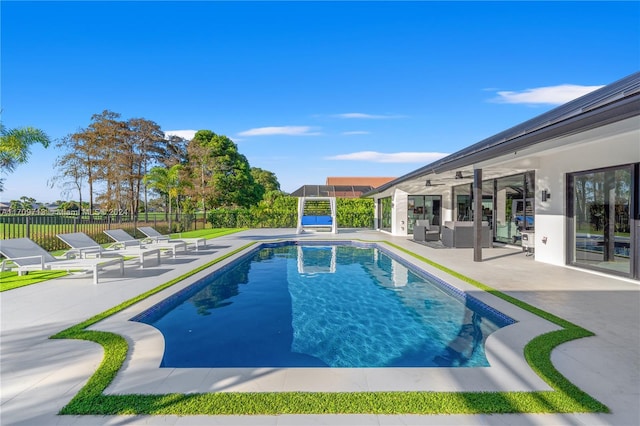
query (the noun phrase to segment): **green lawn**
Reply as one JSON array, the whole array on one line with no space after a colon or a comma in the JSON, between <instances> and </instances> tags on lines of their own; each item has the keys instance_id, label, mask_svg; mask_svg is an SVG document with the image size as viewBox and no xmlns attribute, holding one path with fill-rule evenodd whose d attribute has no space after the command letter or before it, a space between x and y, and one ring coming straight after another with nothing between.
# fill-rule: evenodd
<instances>
[{"instance_id":1,"label":"green lawn","mask_svg":"<svg viewBox=\"0 0 640 426\"><path fill-rule=\"evenodd\" d=\"M175 233L171 234L171 237L176 239L183 238L205 238L209 239L223 236L238 232L246 229L243 228L214 228L210 229L204 229L179 233Z\"/></svg>"}]
</instances>

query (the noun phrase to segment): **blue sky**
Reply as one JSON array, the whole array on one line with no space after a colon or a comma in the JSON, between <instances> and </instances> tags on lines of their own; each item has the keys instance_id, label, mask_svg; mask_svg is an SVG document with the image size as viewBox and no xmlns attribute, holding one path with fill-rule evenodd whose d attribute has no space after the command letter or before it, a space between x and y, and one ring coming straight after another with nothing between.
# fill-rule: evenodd
<instances>
[{"instance_id":1,"label":"blue sky","mask_svg":"<svg viewBox=\"0 0 640 426\"><path fill-rule=\"evenodd\" d=\"M8 128L35 126L55 140L89 125L91 116L106 109L122 114L123 119L143 117L159 124L165 132L189 135L202 128L232 138L252 165L275 172L284 191L290 192L305 184L324 184L327 176L399 176L522 122L589 91L640 70L640 2L265 2L17 2L1 1L1 96L2 122ZM52 165L59 154L54 148L33 147L30 161L7 176L0 200L7 201L26 195L45 202L78 197L46 185L56 173Z\"/></svg>"}]
</instances>

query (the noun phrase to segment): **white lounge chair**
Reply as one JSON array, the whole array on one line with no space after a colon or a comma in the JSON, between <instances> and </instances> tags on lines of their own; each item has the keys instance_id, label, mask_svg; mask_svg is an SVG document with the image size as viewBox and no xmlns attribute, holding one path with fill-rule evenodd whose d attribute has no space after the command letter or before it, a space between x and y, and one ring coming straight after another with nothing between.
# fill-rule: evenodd
<instances>
[{"instance_id":1,"label":"white lounge chair","mask_svg":"<svg viewBox=\"0 0 640 426\"><path fill-rule=\"evenodd\" d=\"M126 248L121 248L110 246L105 248L98 243L86 234L81 232L75 232L77 233L58 234L57 237L72 248L65 253L65 257L76 256L79 258L96 257L101 258L115 255L127 257L128 256L135 256L139 258L141 268L144 268L146 256L156 256L158 265L161 261L160 248L147 248L140 246L130 246Z\"/></svg>"},{"instance_id":2,"label":"white lounge chair","mask_svg":"<svg viewBox=\"0 0 640 426\"><path fill-rule=\"evenodd\" d=\"M0 240L0 253L7 258L5 259L0 267L0 271L4 271L7 267L7 265L10 261L18 267L18 275L22 275L24 271L35 270L63 270L72 271L77 270L93 272L93 283L98 285L98 271L104 267L110 265L119 264L121 275L124 275L124 263L122 257L86 259L57 259L32 240L28 238L15 238L17 239Z\"/></svg>"},{"instance_id":3,"label":"white lounge chair","mask_svg":"<svg viewBox=\"0 0 640 426\"><path fill-rule=\"evenodd\" d=\"M157 242L184 242L194 247L196 252L199 251L200 244L204 248L208 247L206 238L181 238L173 239L168 235L164 235L162 234L152 227L138 227L137 229L145 235L149 240Z\"/></svg>"},{"instance_id":4,"label":"white lounge chair","mask_svg":"<svg viewBox=\"0 0 640 426\"><path fill-rule=\"evenodd\" d=\"M121 229L115 229L113 230L103 230L107 235L114 240L118 244L114 244L116 247L120 245L125 248L138 246L139 247L156 248L169 251L175 259L177 250L183 250L186 254L186 248L187 244L184 242L146 242L142 240L135 239L125 231Z\"/></svg>"}]
</instances>

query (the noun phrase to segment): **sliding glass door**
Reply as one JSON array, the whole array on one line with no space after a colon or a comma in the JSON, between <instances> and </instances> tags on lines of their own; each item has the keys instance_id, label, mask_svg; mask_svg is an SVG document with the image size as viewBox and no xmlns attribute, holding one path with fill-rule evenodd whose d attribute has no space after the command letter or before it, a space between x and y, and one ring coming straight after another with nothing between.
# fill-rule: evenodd
<instances>
[{"instance_id":1,"label":"sliding glass door","mask_svg":"<svg viewBox=\"0 0 640 426\"><path fill-rule=\"evenodd\" d=\"M440 225L441 217L441 197L433 195L410 195L408 198L407 221L409 233L413 233L413 228L417 220L429 220L430 225Z\"/></svg>"},{"instance_id":2,"label":"sliding glass door","mask_svg":"<svg viewBox=\"0 0 640 426\"><path fill-rule=\"evenodd\" d=\"M391 197L386 197L378 200L378 218L379 222L378 224L378 228L385 231L391 232L392 228L392 201Z\"/></svg>"},{"instance_id":3,"label":"sliding glass door","mask_svg":"<svg viewBox=\"0 0 640 426\"><path fill-rule=\"evenodd\" d=\"M634 276L634 262L638 263L637 245L635 241L638 237L632 229L635 200L637 196L637 178L632 165L570 174L568 179L569 189L569 215L571 226L569 230L570 254L569 259L571 264L578 266L626 276Z\"/></svg>"},{"instance_id":4,"label":"sliding glass door","mask_svg":"<svg viewBox=\"0 0 640 426\"><path fill-rule=\"evenodd\" d=\"M535 226L534 219L534 178L535 176L533 171L525 173L496 179L495 190L495 210L493 215L494 221L495 239L500 242L521 245L521 231L533 231Z\"/></svg>"}]
</instances>

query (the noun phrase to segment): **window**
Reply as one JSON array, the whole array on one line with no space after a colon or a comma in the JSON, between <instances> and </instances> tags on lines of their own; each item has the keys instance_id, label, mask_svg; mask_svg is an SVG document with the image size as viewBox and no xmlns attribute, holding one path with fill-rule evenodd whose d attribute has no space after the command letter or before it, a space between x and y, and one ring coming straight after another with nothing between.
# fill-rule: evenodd
<instances>
[{"instance_id":1,"label":"window","mask_svg":"<svg viewBox=\"0 0 640 426\"><path fill-rule=\"evenodd\" d=\"M454 214L457 221L473 221L472 206L472 184L466 184L464 185L460 185L453 188L454 200Z\"/></svg>"}]
</instances>

